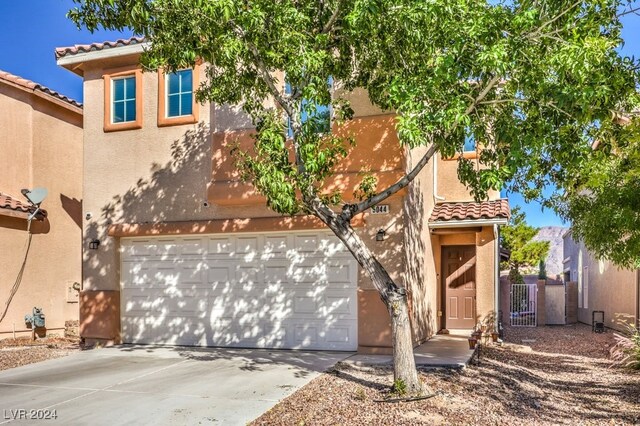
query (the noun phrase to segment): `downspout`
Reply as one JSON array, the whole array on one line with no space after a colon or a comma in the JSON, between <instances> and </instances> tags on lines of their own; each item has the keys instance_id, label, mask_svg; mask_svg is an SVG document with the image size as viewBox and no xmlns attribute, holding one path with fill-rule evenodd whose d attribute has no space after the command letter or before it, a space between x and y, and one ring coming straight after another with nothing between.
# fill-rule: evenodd
<instances>
[{"instance_id":1,"label":"downspout","mask_svg":"<svg viewBox=\"0 0 640 426\"><path fill-rule=\"evenodd\" d=\"M434 204L437 204L438 201L444 201L445 197L440 196L437 194L438 186L438 158L437 153L434 157L433 166L433 192Z\"/></svg>"},{"instance_id":2,"label":"downspout","mask_svg":"<svg viewBox=\"0 0 640 426\"><path fill-rule=\"evenodd\" d=\"M498 326L500 307L500 243L499 239L500 235L499 226L496 224L494 224L494 245L495 249L494 272L494 287L494 291L495 316L495 330L498 331Z\"/></svg>"}]
</instances>

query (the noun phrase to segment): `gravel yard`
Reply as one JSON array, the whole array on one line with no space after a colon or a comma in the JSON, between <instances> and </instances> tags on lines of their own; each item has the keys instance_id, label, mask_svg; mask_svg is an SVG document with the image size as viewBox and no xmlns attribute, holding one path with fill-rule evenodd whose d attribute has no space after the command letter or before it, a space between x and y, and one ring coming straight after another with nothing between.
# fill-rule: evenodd
<instances>
[{"instance_id":1,"label":"gravel yard","mask_svg":"<svg viewBox=\"0 0 640 426\"><path fill-rule=\"evenodd\" d=\"M421 373L424 381L439 394L431 399L405 403L374 402L389 396L387 391L393 380L388 370L356 369L341 365L314 380L255 421L253 425L342 425L375 424L379 425L454 424L474 425L515 424L640 424L640 374L612 367L608 357L614 339L611 330L604 334L593 334L589 326L579 324L565 327L509 328L505 331L506 344L501 347L492 346L484 349L480 365L471 366L462 371L426 371Z\"/></svg>"},{"instance_id":2,"label":"gravel yard","mask_svg":"<svg viewBox=\"0 0 640 426\"><path fill-rule=\"evenodd\" d=\"M0 340L0 370L4 370L42 361L65 356L81 349L80 348L77 339L51 337L49 338L44 338L33 341L31 338L5 339Z\"/></svg>"}]
</instances>

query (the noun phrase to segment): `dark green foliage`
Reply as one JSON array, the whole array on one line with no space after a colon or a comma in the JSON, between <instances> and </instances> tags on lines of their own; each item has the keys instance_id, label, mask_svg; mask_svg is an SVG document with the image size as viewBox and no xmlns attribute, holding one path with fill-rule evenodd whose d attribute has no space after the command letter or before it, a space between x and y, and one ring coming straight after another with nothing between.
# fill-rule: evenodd
<instances>
[{"instance_id":1,"label":"dark green foliage","mask_svg":"<svg viewBox=\"0 0 640 426\"><path fill-rule=\"evenodd\" d=\"M524 282L520 270L523 267L532 267L542 263L543 264L549 250L549 241L532 241L538 232L537 228L527 225L524 213L517 207L512 210L509 225L501 229L501 243L502 247L510 251L510 257L508 264L510 271L509 275L511 282L518 283Z\"/></svg>"}]
</instances>

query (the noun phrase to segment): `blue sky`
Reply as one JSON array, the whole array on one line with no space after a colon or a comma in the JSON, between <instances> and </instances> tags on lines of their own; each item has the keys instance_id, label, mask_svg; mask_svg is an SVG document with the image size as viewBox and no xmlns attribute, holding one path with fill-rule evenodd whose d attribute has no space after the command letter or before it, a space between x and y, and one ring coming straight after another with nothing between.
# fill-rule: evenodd
<instances>
[{"instance_id":1,"label":"blue sky","mask_svg":"<svg viewBox=\"0 0 640 426\"><path fill-rule=\"evenodd\" d=\"M101 31L92 34L85 30L79 30L66 17L66 12L74 6L71 0L30 0L26 1L0 0L0 69L37 82L72 98L82 101L82 89L80 77L55 65L54 48L59 47L111 40L131 36L129 34ZM521 205L527 215L528 222L534 226L563 225L562 221L551 211L547 209L543 211L538 203L525 204L520 194L509 194L510 205ZM621 51L628 55L640 57L640 18L634 15L630 15L624 18L624 25L623 37L626 42Z\"/></svg>"}]
</instances>

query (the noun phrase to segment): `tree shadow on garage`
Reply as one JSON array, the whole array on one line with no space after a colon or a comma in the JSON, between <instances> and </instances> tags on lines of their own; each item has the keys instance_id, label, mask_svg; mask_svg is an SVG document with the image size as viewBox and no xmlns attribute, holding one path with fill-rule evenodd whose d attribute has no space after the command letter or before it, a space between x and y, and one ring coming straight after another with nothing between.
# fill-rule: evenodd
<instances>
[{"instance_id":1,"label":"tree shadow on garage","mask_svg":"<svg viewBox=\"0 0 640 426\"><path fill-rule=\"evenodd\" d=\"M102 209L99 220L90 223L85 234L85 247L93 238L101 240L101 248L96 251L85 251L85 266L88 270L85 283L96 288L114 288L112 283L101 285L102 278L117 281L115 277L120 267L118 252L121 240L107 235L110 226L116 224L155 224L176 221L194 221L205 222L215 217L241 218L247 216L246 207L204 206L207 196L207 186L212 175L212 169L232 160L226 152L219 156L213 156L211 132L207 125L200 124L193 130L187 132L171 144L171 160L164 165L152 164L148 178L141 178L124 194L115 195ZM106 320L92 312L84 316L104 329L110 326L109 321L119 325L120 315L135 310L141 324L154 329L154 340L161 342L182 341L192 334L203 333L201 344L212 345L218 341L214 333L234 333L223 326L212 327L207 318L200 318L203 327L197 330L185 327L184 319L207 294L198 293L197 297L188 295L200 287L190 284L182 286L178 285L183 277L188 278L183 282L192 282L195 274L203 273L198 260L195 265L185 265L184 259L171 259L172 242L167 238L167 246L154 254L156 260L162 259L181 272L160 277L151 262L147 262L147 272L129 271L138 279L173 291L163 296L173 298L179 315L172 316L169 320L155 323L162 304L151 287L140 286L136 295L137 301L125 300L121 304L123 311ZM389 269L401 271L405 264L411 260L399 244L377 244L376 233L380 226L394 233L391 241L402 241L403 235L402 223L394 218L377 217L365 231L363 236L374 249L379 260ZM229 318L239 319L234 306L240 298L227 283L221 290L226 290L220 304ZM281 356L271 356L272 362L292 362L304 369L313 364L299 359L291 359ZM423 200L417 197L412 200L412 208L403 214L410 215L420 211ZM409 231L417 247L416 252L424 248L419 237L421 228ZM292 309L293 302L289 296L283 304L283 314ZM263 205L257 216L276 216ZM244 368L260 368L261 362L248 361ZM425 312L422 304L414 306L414 312L422 316ZM231 224L225 231L231 234L242 229ZM381 157L374 147L368 158ZM423 269L421 263L415 267L416 271ZM429 324L431 316L429 308L427 314ZM199 224L191 230L196 234ZM281 351L266 351L277 355ZM215 298L220 298L220 294L213 294Z\"/></svg>"}]
</instances>

